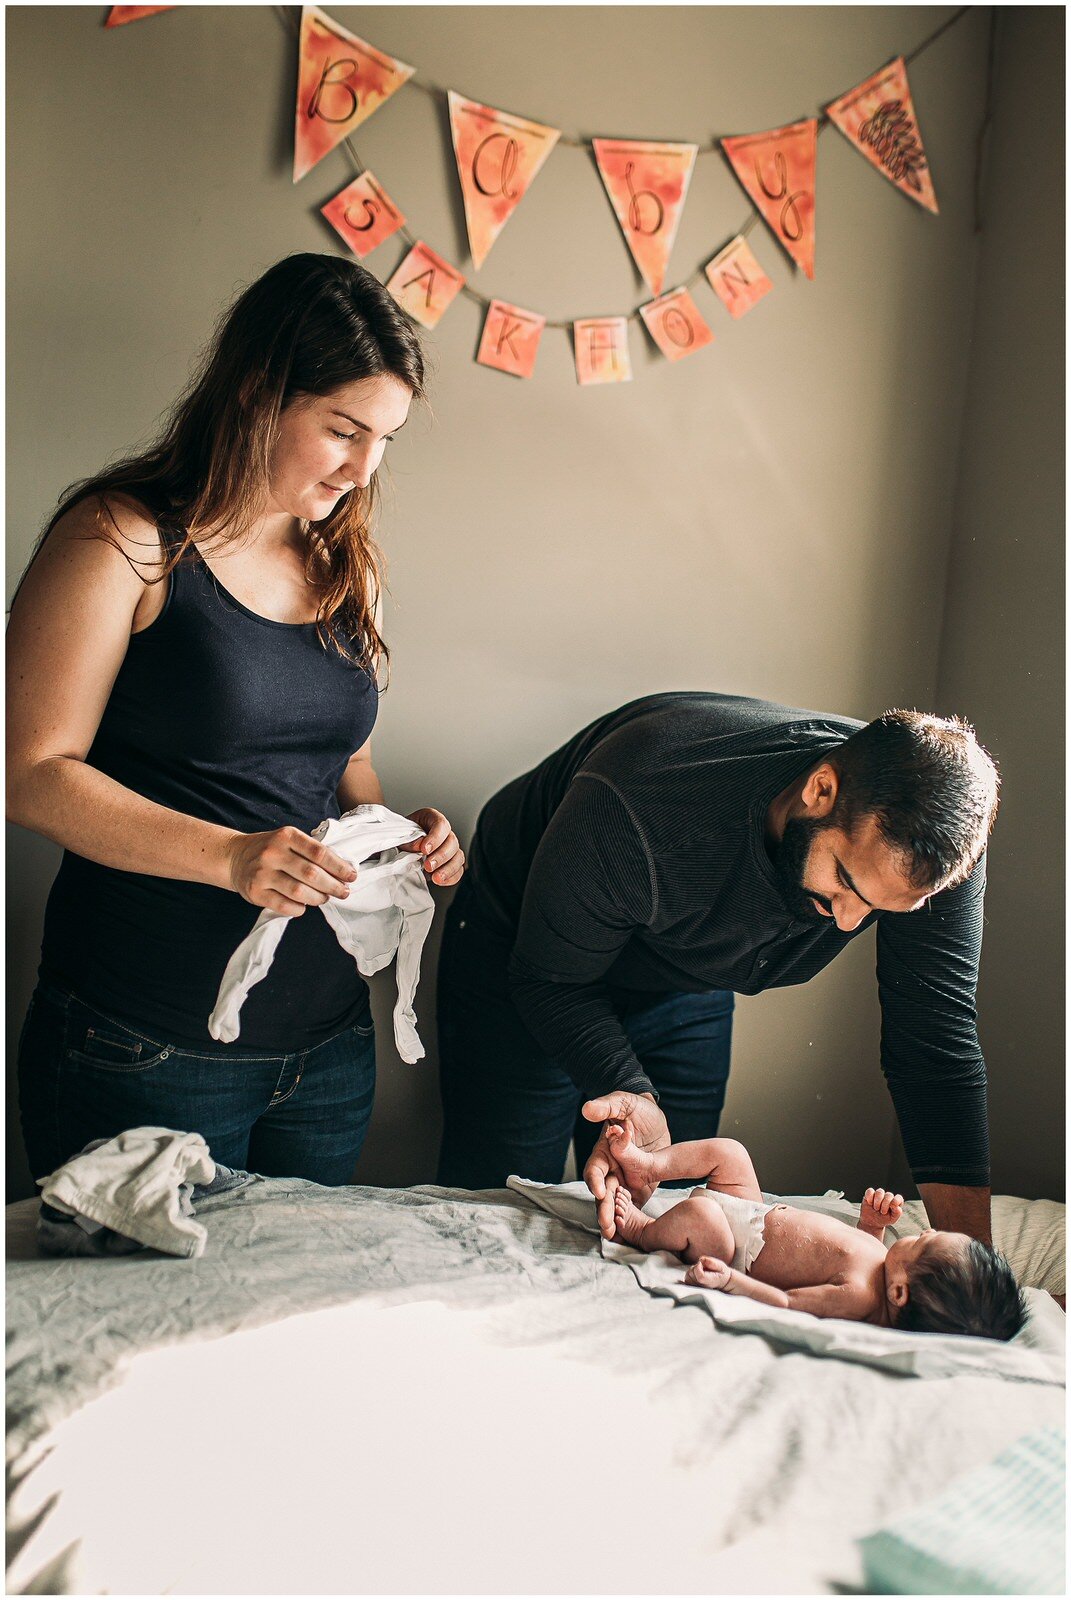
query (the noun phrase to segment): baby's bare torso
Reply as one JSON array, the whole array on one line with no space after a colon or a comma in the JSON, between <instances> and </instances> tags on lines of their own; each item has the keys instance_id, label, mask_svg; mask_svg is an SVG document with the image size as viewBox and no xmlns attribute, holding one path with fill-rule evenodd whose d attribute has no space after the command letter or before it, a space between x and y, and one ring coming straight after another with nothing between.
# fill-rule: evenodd
<instances>
[{"instance_id":1,"label":"baby's bare torso","mask_svg":"<svg viewBox=\"0 0 1071 1600\"><path fill-rule=\"evenodd\" d=\"M886 1255L886 1247L874 1237L835 1218L779 1204L764 1217L764 1245L750 1268L749 1276L783 1290L840 1282L847 1278L866 1278ZM717 1201L717 1193L706 1191L712 1200Z\"/></svg>"}]
</instances>

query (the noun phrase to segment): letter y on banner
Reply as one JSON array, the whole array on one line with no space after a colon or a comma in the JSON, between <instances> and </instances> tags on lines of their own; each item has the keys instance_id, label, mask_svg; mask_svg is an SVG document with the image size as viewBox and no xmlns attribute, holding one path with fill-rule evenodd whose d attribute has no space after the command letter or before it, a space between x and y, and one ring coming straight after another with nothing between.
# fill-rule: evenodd
<instances>
[{"instance_id":1,"label":"letter y on banner","mask_svg":"<svg viewBox=\"0 0 1071 1600\"><path fill-rule=\"evenodd\" d=\"M480 268L501 231L560 137L560 131L466 99L449 89L448 94L452 136L462 190L471 255L476 270Z\"/></svg>"},{"instance_id":2,"label":"letter y on banner","mask_svg":"<svg viewBox=\"0 0 1071 1600\"><path fill-rule=\"evenodd\" d=\"M912 199L935 214L939 211L909 87L904 59L898 58L886 68L878 72L826 108L830 119L872 165Z\"/></svg>"},{"instance_id":3,"label":"letter y on banner","mask_svg":"<svg viewBox=\"0 0 1071 1600\"><path fill-rule=\"evenodd\" d=\"M377 110L392 95L411 77L416 69L380 52L311 5L302 8L295 131L294 183L304 176L316 163Z\"/></svg>"},{"instance_id":4,"label":"letter y on banner","mask_svg":"<svg viewBox=\"0 0 1071 1600\"><path fill-rule=\"evenodd\" d=\"M656 296L662 293L670 255L680 220L698 148L695 144L664 144L594 138L592 142L598 167L623 233L644 280Z\"/></svg>"},{"instance_id":5,"label":"letter y on banner","mask_svg":"<svg viewBox=\"0 0 1071 1600\"><path fill-rule=\"evenodd\" d=\"M817 119L808 120L754 135L722 138L721 144L739 180L780 243L809 279L814 278L815 232L815 203Z\"/></svg>"}]
</instances>

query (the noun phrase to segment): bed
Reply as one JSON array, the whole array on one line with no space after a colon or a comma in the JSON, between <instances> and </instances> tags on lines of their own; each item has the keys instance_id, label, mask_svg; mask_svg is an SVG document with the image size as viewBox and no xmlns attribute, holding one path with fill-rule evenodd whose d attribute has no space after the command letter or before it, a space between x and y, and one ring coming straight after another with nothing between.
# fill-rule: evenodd
<instances>
[{"instance_id":1,"label":"bed","mask_svg":"<svg viewBox=\"0 0 1071 1600\"><path fill-rule=\"evenodd\" d=\"M647 1284L590 1231L594 1210L579 1184L470 1194L438 1188L328 1190L299 1181L257 1179L198 1208L209 1242L200 1260L176 1260L149 1253L110 1260L40 1260L34 1240L35 1201L8 1207L9 1593L151 1594L838 1593L864 1584L858 1537L933 1499L1025 1435L1063 1427L1062 1314L1047 1294L1033 1293L1028 1367L1012 1374L984 1365L922 1378L712 1318L707 1306ZM1063 1292L1063 1206L998 1197L994 1231L1023 1281Z\"/></svg>"}]
</instances>

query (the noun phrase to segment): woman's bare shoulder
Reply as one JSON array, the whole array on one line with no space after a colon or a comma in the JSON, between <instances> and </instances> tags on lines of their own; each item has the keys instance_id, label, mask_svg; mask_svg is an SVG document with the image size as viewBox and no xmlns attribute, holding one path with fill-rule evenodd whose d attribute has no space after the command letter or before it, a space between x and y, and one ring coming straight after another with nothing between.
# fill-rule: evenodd
<instances>
[{"instance_id":1,"label":"woman's bare shoulder","mask_svg":"<svg viewBox=\"0 0 1071 1600\"><path fill-rule=\"evenodd\" d=\"M155 519L144 505L133 497L117 491L87 496L73 503L57 518L42 547L43 554L51 544L54 551L70 555L76 546L91 547L85 552L99 557L108 550L123 558L125 564L144 582L150 582L158 576L165 559L165 548Z\"/></svg>"}]
</instances>

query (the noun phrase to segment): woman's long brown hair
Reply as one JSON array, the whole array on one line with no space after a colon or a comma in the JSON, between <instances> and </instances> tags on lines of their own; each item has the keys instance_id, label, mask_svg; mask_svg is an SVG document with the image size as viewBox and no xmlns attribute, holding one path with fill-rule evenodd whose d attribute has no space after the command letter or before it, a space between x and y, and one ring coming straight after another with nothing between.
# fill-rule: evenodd
<instances>
[{"instance_id":1,"label":"woman's long brown hair","mask_svg":"<svg viewBox=\"0 0 1071 1600\"><path fill-rule=\"evenodd\" d=\"M163 581L197 539L224 545L242 539L261 511L281 415L287 404L303 396L324 396L351 382L386 374L396 377L419 399L424 395L424 360L415 327L376 278L359 264L331 255L301 253L283 259L247 288L223 317L191 383L176 404L158 441L140 454L126 458L67 488L37 547L64 513L83 500L95 500L97 531L141 568L118 538L111 499L128 500L140 505L158 525L164 545L164 564L154 555L152 581ZM383 581L383 560L370 528L378 491L374 477L367 489L351 489L322 521L304 524L306 577L320 594L317 622L322 640L374 675L390 656L374 620Z\"/></svg>"}]
</instances>

